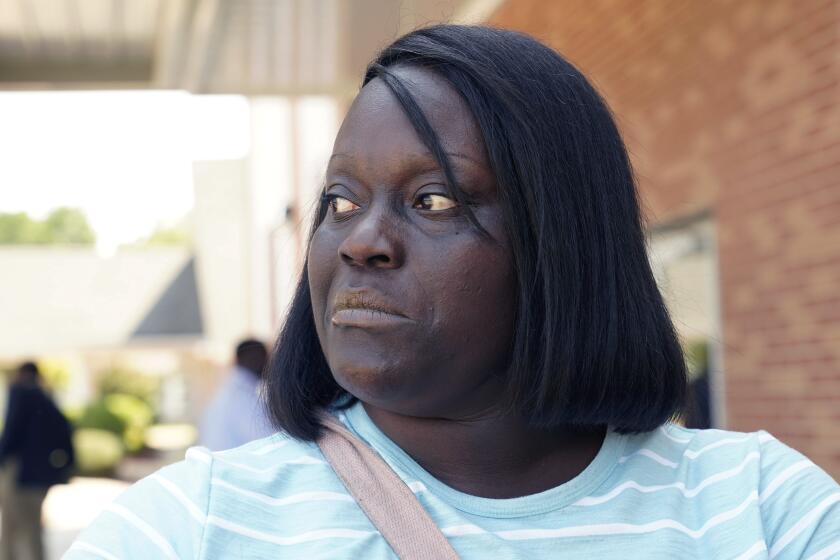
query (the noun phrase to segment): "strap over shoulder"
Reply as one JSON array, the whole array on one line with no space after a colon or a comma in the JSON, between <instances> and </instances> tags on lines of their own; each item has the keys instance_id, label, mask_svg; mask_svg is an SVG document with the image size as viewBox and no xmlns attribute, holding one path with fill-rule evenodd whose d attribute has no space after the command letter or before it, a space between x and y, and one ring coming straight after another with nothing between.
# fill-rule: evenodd
<instances>
[{"instance_id":1,"label":"strap over shoulder","mask_svg":"<svg viewBox=\"0 0 840 560\"><path fill-rule=\"evenodd\" d=\"M321 418L323 433L317 442L322 452L336 473L367 516L394 550L398 557L404 560L458 560L457 554L411 490L379 455L365 443L353 434L333 415L324 412Z\"/></svg>"}]
</instances>

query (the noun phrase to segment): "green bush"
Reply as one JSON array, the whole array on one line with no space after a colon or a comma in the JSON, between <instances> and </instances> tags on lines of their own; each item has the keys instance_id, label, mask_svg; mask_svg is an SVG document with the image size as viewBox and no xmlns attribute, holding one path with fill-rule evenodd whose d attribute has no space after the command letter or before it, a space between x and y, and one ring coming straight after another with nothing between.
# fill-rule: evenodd
<instances>
[{"instance_id":1,"label":"green bush","mask_svg":"<svg viewBox=\"0 0 840 560\"><path fill-rule=\"evenodd\" d=\"M86 407L77 421L75 426L79 429L84 429L86 428L107 431L121 438L127 427L126 422L119 416L112 411L107 405L105 399L101 399L90 404Z\"/></svg>"},{"instance_id":2,"label":"green bush","mask_svg":"<svg viewBox=\"0 0 840 560\"><path fill-rule=\"evenodd\" d=\"M122 436L124 445L129 452L136 452L144 448L145 431L152 423L154 416L152 408L143 400L135 396L127 394L112 394L104 397L104 403L107 410L119 418L125 426Z\"/></svg>"},{"instance_id":3,"label":"green bush","mask_svg":"<svg viewBox=\"0 0 840 560\"><path fill-rule=\"evenodd\" d=\"M154 415L151 407L143 400L135 396L127 394L110 394L101 399L90 404L85 408L75 421L76 427L80 429L93 429L107 431L118 437L126 450L132 453L140 451L144 446L146 429L151 425Z\"/></svg>"},{"instance_id":4,"label":"green bush","mask_svg":"<svg viewBox=\"0 0 840 560\"><path fill-rule=\"evenodd\" d=\"M120 438L111 431L89 428L75 430L73 437L73 441L76 459L76 467L78 474L90 476L99 475L112 475L123 456L123 446Z\"/></svg>"},{"instance_id":5,"label":"green bush","mask_svg":"<svg viewBox=\"0 0 840 560\"><path fill-rule=\"evenodd\" d=\"M44 358L38 360L38 365L44 385L54 392L61 392L66 390L70 383L72 376L69 365L60 359L52 358Z\"/></svg>"},{"instance_id":6,"label":"green bush","mask_svg":"<svg viewBox=\"0 0 840 560\"><path fill-rule=\"evenodd\" d=\"M87 407L76 404L73 405L65 406L61 406L61 410L64 415L73 426L78 426L81 419Z\"/></svg>"},{"instance_id":7,"label":"green bush","mask_svg":"<svg viewBox=\"0 0 840 560\"><path fill-rule=\"evenodd\" d=\"M84 214L80 209L62 207L54 210L43 220L33 219L25 213L0 213L0 245L37 244L60 245L92 245L95 241L95 235Z\"/></svg>"},{"instance_id":8,"label":"green bush","mask_svg":"<svg viewBox=\"0 0 840 560\"><path fill-rule=\"evenodd\" d=\"M98 394L104 396L115 394L131 395L142 400L154 410L157 404L161 387L161 379L157 376L149 375L125 368L116 367L99 373L97 377L97 384Z\"/></svg>"}]
</instances>

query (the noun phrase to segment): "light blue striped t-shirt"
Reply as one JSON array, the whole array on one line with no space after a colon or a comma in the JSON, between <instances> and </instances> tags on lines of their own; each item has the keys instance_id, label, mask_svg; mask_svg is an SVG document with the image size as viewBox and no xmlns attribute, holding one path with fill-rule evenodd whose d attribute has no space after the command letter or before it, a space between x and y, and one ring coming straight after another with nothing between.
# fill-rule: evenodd
<instances>
[{"instance_id":1,"label":"light blue striped t-shirt","mask_svg":"<svg viewBox=\"0 0 840 560\"><path fill-rule=\"evenodd\" d=\"M824 471L765 432L747 434L716 430L688 430L669 424L649 433L628 436L609 431L596 458L579 476L564 484L538 494L512 499L487 499L461 493L433 478L375 426L358 403L339 416L352 430L377 450L413 491L463 559L619 558L624 559L840 559L840 488ZM188 450L185 461L165 468L133 485L84 531L65 556L66 560L111 559L382 559L396 557L329 467L317 447L277 434L232 450L212 453L200 447Z\"/></svg>"}]
</instances>

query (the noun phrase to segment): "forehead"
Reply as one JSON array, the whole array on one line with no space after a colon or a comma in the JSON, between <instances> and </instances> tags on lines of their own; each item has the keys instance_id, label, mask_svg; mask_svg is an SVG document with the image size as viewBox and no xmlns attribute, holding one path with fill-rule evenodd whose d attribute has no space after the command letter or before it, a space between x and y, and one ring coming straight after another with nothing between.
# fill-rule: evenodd
<instances>
[{"instance_id":1,"label":"forehead","mask_svg":"<svg viewBox=\"0 0 840 560\"><path fill-rule=\"evenodd\" d=\"M428 150L411 123L402 106L386 84L378 77L367 84L354 101L338 133L333 153L347 155L363 163L367 161L381 164L384 159L397 159L404 162L409 154L429 154ZM405 67L392 70L412 95L437 135L445 151L459 153L482 165L487 165L483 141L473 115L462 98L443 78L428 70L412 67Z\"/></svg>"}]
</instances>

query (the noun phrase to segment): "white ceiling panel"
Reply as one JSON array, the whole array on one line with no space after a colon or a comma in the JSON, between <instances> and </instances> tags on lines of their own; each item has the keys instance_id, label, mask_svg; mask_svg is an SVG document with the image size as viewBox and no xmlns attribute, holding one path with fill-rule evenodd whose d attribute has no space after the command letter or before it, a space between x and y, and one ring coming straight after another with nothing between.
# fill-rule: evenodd
<instances>
[{"instance_id":1,"label":"white ceiling panel","mask_svg":"<svg viewBox=\"0 0 840 560\"><path fill-rule=\"evenodd\" d=\"M356 89L365 63L397 34L424 23L444 20L465 11L475 12L475 5L499 5L498 0L69 0L0 0L0 89L63 88L171 88L212 93L279 94L323 94L346 95Z\"/></svg>"}]
</instances>

